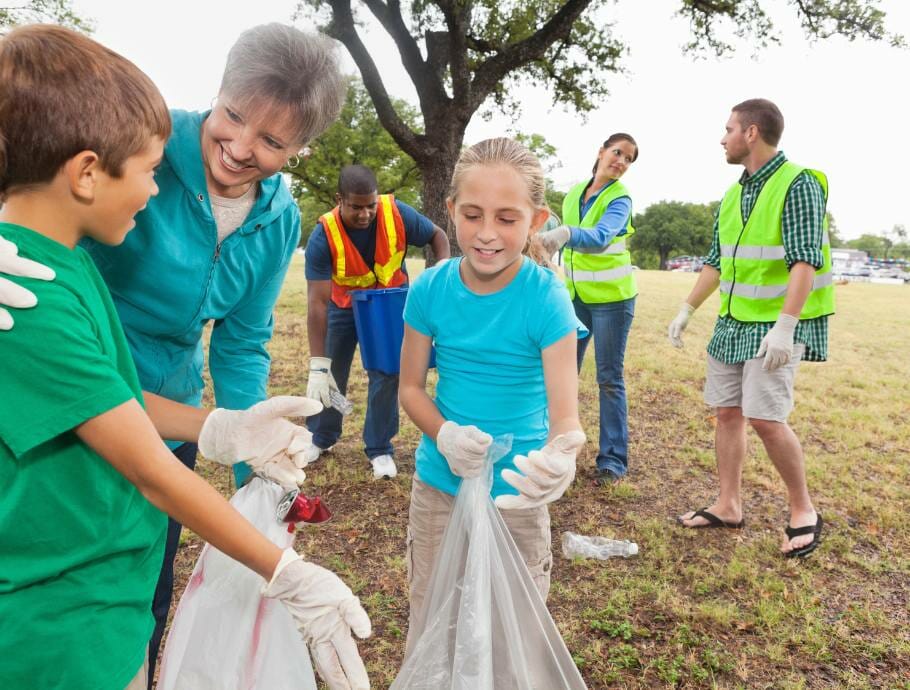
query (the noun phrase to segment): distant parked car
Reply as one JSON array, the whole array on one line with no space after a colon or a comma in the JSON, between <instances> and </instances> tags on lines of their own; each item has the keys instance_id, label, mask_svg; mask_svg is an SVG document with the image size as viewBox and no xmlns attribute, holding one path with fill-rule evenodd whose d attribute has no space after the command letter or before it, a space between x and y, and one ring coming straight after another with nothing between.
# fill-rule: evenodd
<instances>
[{"instance_id":1,"label":"distant parked car","mask_svg":"<svg viewBox=\"0 0 910 690\"><path fill-rule=\"evenodd\" d=\"M702 257L684 255L671 258L667 262L667 269L672 271L695 272L700 272L704 264Z\"/></svg>"}]
</instances>

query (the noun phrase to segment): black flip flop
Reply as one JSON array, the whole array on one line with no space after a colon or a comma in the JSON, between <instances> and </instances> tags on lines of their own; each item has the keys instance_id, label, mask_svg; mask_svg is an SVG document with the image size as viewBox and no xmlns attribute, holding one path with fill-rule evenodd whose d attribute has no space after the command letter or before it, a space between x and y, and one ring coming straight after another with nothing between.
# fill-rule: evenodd
<instances>
[{"instance_id":1,"label":"black flip flop","mask_svg":"<svg viewBox=\"0 0 910 690\"><path fill-rule=\"evenodd\" d=\"M785 553L784 556L790 558L804 558L814 551L821 542L821 536L823 524L823 520L821 515L817 513L817 521L814 525L810 525L794 528L788 526L784 529L789 541L795 537L809 534L813 534L813 540L808 544L804 546Z\"/></svg>"},{"instance_id":2,"label":"black flip flop","mask_svg":"<svg viewBox=\"0 0 910 690\"><path fill-rule=\"evenodd\" d=\"M690 529L711 528L720 528L739 529L743 527L745 523L744 519L737 523L727 522L707 510L707 506L695 511L692 517L686 519L693 519L696 517L701 517L708 521L707 524L699 525L688 525L684 523L682 518L677 517L677 522L683 526Z\"/></svg>"}]
</instances>

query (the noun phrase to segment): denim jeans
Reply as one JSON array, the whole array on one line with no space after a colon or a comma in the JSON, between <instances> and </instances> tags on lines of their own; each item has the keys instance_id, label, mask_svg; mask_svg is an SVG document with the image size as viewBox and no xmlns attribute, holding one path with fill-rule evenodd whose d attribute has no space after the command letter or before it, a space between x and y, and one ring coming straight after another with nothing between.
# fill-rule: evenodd
<instances>
[{"instance_id":1,"label":"denim jeans","mask_svg":"<svg viewBox=\"0 0 910 690\"><path fill-rule=\"evenodd\" d=\"M368 369L368 390L366 415L363 433L365 453L369 459L382 455L394 455L391 439L399 432L398 386L399 376ZM332 360L331 371L340 391L346 395L351 367L358 341L352 309L341 309L331 302L328 307L327 332L325 344L325 356ZM328 408L321 413L308 419L308 428L312 432L315 445L324 449L333 446L340 437L342 429L342 416L336 409Z\"/></svg>"},{"instance_id":2,"label":"denim jeans","mask_svg":"<svg viewBox=\"0 0 910 690\"><path fill-rule=\"evenodd\" d=\"M159 652L172 599L174 579L173 569L182 525L168 517L168 525L163 562L152 603L152 611L155 621L155 626L149 643L148 660L148 688L152 688L152 682L155 672ZM195 467L198 448L196 443L185 443L173 450L173 455L192 471Z\"/></svg>"},{"instance_id":3,"label":"denim jeans","mask_svg":"<svg viewBox=\"0 0 910 690\"><path fill-rule=\"evenodd\" d=\"M624 378L624 357L628 335L634 315L635 298L611 303L588 304L583 302L576 296L573 302L576 315L589 330L589 335L577 343L577 364L580 371L587 346L593 337L594 343L597 381L599 389L600 425L599 438L599 450L596 462L598 470L611 472L618 476L624 476L628 469L628 433L626 392Z\"/></svg>"}]
</instances>

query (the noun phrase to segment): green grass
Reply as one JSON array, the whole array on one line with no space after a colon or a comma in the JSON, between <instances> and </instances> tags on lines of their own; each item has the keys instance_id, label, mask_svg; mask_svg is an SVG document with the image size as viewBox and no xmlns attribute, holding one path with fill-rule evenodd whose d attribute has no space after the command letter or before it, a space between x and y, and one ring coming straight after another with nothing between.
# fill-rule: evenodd
<instances>
[{"instance_id":1,"label":"green grass","mask_svg":"<svg viewBox=\"0 0 910 690\"><path fill-rule=\"evenodd\" d=\"M592 483L596 445L591 441L579 456L577 481L567 496L551 507L555 550L564 530L635 540L642 550L637 557L600 562L556 557L549 606L589 688L910 688L910 389L910 287L855 284L837 287L837 314L831 322L831 358L827 363L802 365L797 376L796 408L789 421L804 445L810 490L827 526L824 544L805 562L785 560L776 552L787 511L783 487L755 435L750 433L748 461L744 472L745 530L691 531L675 526L672 517L711 502L716 490L711 412L701 403L705 345L713 326L716 301L709 301L692 319L681 352L666 343L666 328L694 281L694 275L639 271L640 292L626 359L631 445L629 478L617 486L601 488ZM337 571L359 593L374 622L374 637L360 645L375 688L387 688L401 662L407 626L405 535L409 489L418 432L404 415L396 446L401 473L395 481L374 483L360 445L367 380L357 362L349 391L356 408L336 449L308 469L307 491L321 494L336 516L329 524L299 533L297 547L309 557ZM307 357L305 285L302 264L295 260L277 310L270 392L304 394ZM581 370L582 420L589 439L597 439L597 409L592 356ZM181 548L181 576L185 578L199 550L194 536ZM204 463L200 471L226 493L230 491L226 472Z\"/></svg>"}]
</instances>

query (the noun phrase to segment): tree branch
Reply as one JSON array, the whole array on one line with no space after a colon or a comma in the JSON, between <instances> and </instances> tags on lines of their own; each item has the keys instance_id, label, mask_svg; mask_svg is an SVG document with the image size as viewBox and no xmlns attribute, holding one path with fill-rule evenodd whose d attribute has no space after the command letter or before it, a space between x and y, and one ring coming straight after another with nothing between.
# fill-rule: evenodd
<instances>
[{"instance_id":1,"label":"tree branch","mask_svg":"<svg viewBox=\"0 0 910 690\"><path fill-rule=\"evenodd\" d=\"M421 109L424 113L430 115L434 114L433 105L438 103L440 99L448 100L440 77L435 70L427 69L428 65L423 59L416 41L407 28L402 17L398 0L390 0L388 5L379 0L363 0L364 3L394 41L400 53L403 66L414 84L420 101Z\"/></svg>"},{"instance_id":2,"label":"tree branch","mask_svg":"<svg viewBox=\"0 0 910 690\"><path fill-rule=\"evenodd\" d=\"M425 137L416 133L400 118L389 96L375 63L360 38L355 25L350 0L331 0L332 20L327 30L329 34L344 44L354 60L362 76L364 84L372 100L381 123L405 152L416 160L424 157Z\"/></svg>"},{"instance_id":3,"label":"tree branch","mask_svg":"<svg viewBox=\"0 0 910 690\"><path fill-rule=\"evenodd\" d=\"M467 66L467 60L468 52L467 39L473 7L473 0L463 0L454 4L441 0L437 3L442 10L448 30L450 74L452 86L453 100L457 103L462 103L468 100L471 88L470 71Z\"/></svg>"},{"instance_id":4,"label":"tree branch","mask_svg":"<svg viewBox=\"0 0 910 690\"><path fill-rule=\"evenodd\" d=\"M475 71L470 102L472 112L478 108L501 80L513 69L543 56L551 45L559 40L568 38L575 22L584 11L591 4L592 0L567 0L548 22L528 38L511 45L483 62Z\"/></svg>"}]
</instances>

